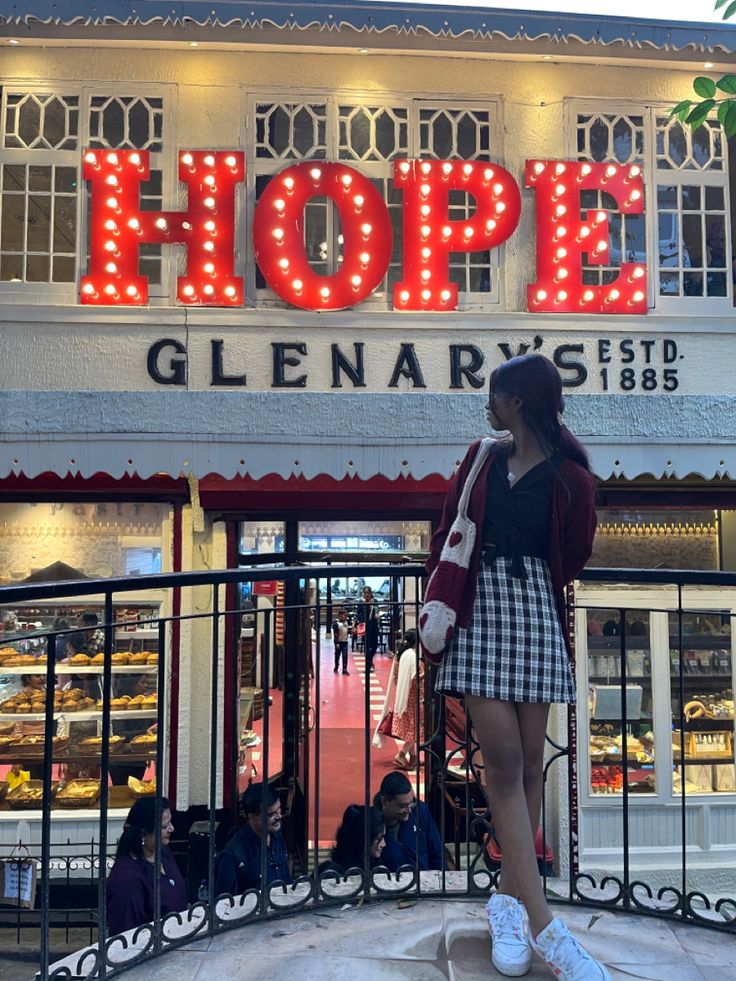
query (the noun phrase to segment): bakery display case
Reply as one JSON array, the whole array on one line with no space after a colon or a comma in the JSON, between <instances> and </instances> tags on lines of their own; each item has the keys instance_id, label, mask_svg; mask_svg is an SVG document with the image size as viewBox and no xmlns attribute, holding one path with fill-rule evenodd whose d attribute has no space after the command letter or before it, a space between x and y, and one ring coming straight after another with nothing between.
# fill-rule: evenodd
<instances>
[{"instance_id":1,"label":"bakery display case","mask_svg":"<svg viewBox=\"0 0 736 981\"><path fill-rule=\"evenodd\" d=\"M150 785L157 740L159 654L157 649L158 629L154 627L160 604L150 600L134 606L129 596L117 607L111 664L109 771L111 782L110 805L125 809L139 796L131 791L128 778ZM0 802L0 817L20 807L39 807L33 792L36 780L42 776L45 736L45 708L48 659L46 631L63 615L73 627L79 612L91 610L102 615L102 607L88 602L78 609L62 603L52 606L0 611L6 627L0 635L0 766L6 768L18 763L31 777L25 793L8 793ZM55 686L53 704L53 812L96 807L101 777L104 651L93 651L94 641L104 640L102 631L86 631L88 653L79 652L59 658L58 648L54 661ZM149 621L152 637L141 643L140 621Z\"/></svg>"},{"instance_id":2,"label":"bakery display case","mask_svg":"<svg viewBox=\"0 0 736 981\"><path fill-rule=\"evenodd\" d=\"M644 869L676 862L683 820L687 820L690 863L736 864L736 764L734 734L734 680L733 625L736 614L736 590L727 588L683 587L679 614L677 589L664 586L639 587L580 584L576 589L575 635L578 727L579 819L581 867L621 869L623 795L626 790L629 809L628 839L632 861Z\"/></svg>"}]
</instances>

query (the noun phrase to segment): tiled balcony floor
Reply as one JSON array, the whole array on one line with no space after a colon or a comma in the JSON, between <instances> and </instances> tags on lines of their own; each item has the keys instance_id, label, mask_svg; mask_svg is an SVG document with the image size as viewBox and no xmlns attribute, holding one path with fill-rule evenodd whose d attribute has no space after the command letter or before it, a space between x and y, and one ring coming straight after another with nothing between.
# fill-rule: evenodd
<instances>
[{"instance_id":1,"label":"tiled balcony floor","mask_svg":"<svg viewBox=\"0 0 736 981\"><path fill-rule=\"evenodd\" d=\"M412 905L388 900L367 904L300 914L291 918L245 926L210 940L205 938L126 973L128 981L196 981L222 981L229 978L252 978L258 981L284 981L285 977L306 981L476 981L500 977L490 963L488 934L482 901L470 900L422 900ZM730 981L736 978L736 945L735 936L633 915L559 907L560 914L592 953L604 961L615 979L648 979L652 981ZM528 979L552 978L547 969L535 958Z\"/></svg>"}]
</instances>

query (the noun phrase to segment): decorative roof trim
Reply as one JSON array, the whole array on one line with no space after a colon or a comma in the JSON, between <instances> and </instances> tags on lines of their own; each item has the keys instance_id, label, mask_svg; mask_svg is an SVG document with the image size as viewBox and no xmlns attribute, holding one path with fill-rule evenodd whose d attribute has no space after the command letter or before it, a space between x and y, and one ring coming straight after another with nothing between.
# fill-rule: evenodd
<instances>
[{"instance_id":1,"label":"decorative roof trim","mask_svg":"<svg viewBox=\"0 0 736 981\"><path fill-rule=\"evenodd\" d=\"M302 0L298 2L221 0L206 4L197 0L181 0L176 4L159 0L88 0L61 5L52 0L28 0L0 18L0 27L23 26L33 31L38 26L83 30L99 37L116 28L134 28L137 38L153 27L159 40L162 29L173 39L192 29L218 30L221 34L209 34L206 40L226 40L225 32L272 32L292 34L291 43L308 43L305 34L319 34L321 42L333 35L352 34L354 43L393 41L386 46L416 47L429 40L466 44L478 48L484 44L500 42L529 43L542 42L561 49L570 45L623 48L632 51L691 52L695 54L733 53L736 49L736 28L727 25L686 23L562 13L497 10L412 4L370 3L348 0L326 5L316 0Z\"/></svg>"},{"instance_id":2,"label":"decorative roof trim","mask_svg":"<svg viewBox=\"0 0 736 981\"><path fill-rule=\"evenodd\" d=\"M269 474L310 478L323 474L339 479L410 476L418 480L434 475L451 476L469 443L485 432L483 417L484 394L403 393L384 395L349 393L131 392L60 392L0 391L0 477L23 474L31 479L45 472L86 477L103 472L116 479L131 474L144 479L158 474L261 478ZM590 451L595 474L601 478L650 476L684 478L695 474L707 479L736 479L736 396L586 395L569 396L565 419Z\"/></svg>"}]
</instances>

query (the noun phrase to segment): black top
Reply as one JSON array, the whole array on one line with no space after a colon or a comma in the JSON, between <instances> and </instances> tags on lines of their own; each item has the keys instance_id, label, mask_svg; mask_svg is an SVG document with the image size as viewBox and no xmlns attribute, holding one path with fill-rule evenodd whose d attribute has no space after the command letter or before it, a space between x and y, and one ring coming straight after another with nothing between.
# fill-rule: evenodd
<instances>
[{"instance_id":1,"label":"black top","mask_svg":"<svg viewBox=\"0 0 736 981\"><path fill-rule=\"evenodd\" d=\"M233 836L217 860L215 891L216 895L224 893L238 895L252 888L261 888L261 838L247 825ZM277 832L270 835L266 865L267 875L267 885L279 880L289 885L292 881L288 865L288 854L282 834Z\"/></svg>"},{"instance_id":2,"label":"black top","mask_svg":"<svg viewBox=\"0 0 736 981\"><path fill-rule=\"evenodd\" d=\"M482 532L482 543L496 545L496 555L511 557L523 555L548 559L553 491L557 455L536 465L511 486L508 479L509 465L508 455L501 453L494 460L489 474L486 507Z\"/></svg>"}]
</instances>

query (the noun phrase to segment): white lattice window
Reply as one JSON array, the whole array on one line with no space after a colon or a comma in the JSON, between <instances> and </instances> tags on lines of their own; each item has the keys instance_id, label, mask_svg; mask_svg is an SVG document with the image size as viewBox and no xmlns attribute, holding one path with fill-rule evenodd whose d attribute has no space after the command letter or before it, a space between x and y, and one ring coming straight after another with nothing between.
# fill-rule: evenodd
<instances>
[{"instance_id":1,"label":"white lattice window","mask_svg":"<svg viewBox=\"0 0 736 981\"><path fill-rule=\"evenodd\" d=\"M0 104L0 144L3 153L0 168L0 290L20 298L33 294L66 300L75 299L81 256L85 254L85 236L88 207L86 189L81 178L81 160L83 147L118 149L148 149L151 153L151 178L143 185L141 207L159 211L163 205L163 170L170 166L164 92L148 91L144 94L106 94L99 89L58 87L33 90L4 87ZM141 246L140 271L150 277L152 296L168 293L168 283L162 273L161 246Z\"/></svg>"},{"instance_id":2,"label":"white lattice window","mask_svg":"<svg viewBox=\"0 0 736 981\"><path fill-rule=\"evenodd\" d=\"M402 278L402 196L393 186L393 161L398 158L417 157L445 159L500 160L496 103L451 104L395 98L380 103L372 97L357 98L353 92L348 96L311 97L306 95L288 102L253 96L247 102L246 132L248 223L252 221L255 203L271 178L293 161L323 159L346 162L369 178L385 200L391 218L394 236L393 251L386 279L368 302L384 308L391 303L394 284ZM451 254L450 278L459 285L461 309L480 309L500 302L499 249L489 252ZM317 274L329 275L337 270L342 259L342 238L338 214L329 199L315 196L307 206L305 220L305 245L310 264ZM248 294L262 304L281 303L267 286L250 253L247 264ZM474 201L462 192L453 192L450 202L450 217L458 221L474 213Z\"/></svg>"},{"instance_id":3,"label":"white lattice window","mask_svg":"<svg viewBox=\"0 0 736 981\"><path fill-rule=\"evenodd\" d=\"M727 150L722 128L712 119L694 133L660 109L612 108L571 102L568 133L575 134L574 152L583 160L641 164L645 180L645 215L622 217L613 200L603 192L589 192L581 198L582 209L597 208L608 210L611 234L610 265L584 264L584 281L597 284L609 282L615 278L621 261L646 261L648 265L650 306L665 313L686 309L690 298L698 298L698 310L704 313L732 313L731 240Z\"/></svg>"}]
</instances>

